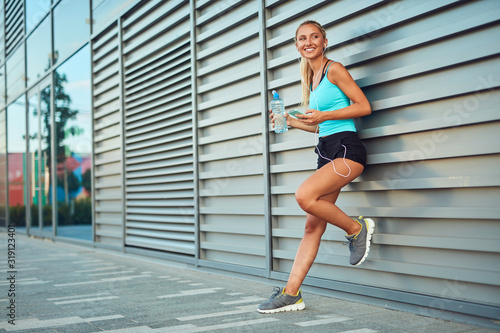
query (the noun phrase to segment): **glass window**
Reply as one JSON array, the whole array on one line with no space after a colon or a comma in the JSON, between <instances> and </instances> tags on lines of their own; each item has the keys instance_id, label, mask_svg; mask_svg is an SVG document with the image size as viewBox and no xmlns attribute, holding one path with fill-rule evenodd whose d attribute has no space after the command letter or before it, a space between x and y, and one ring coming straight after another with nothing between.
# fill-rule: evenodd
<instances>
[{"instance_id":1,"label":"glass window","mask_svg":"<svg viewBox=\"0 0 500 333\"><path fill-rule=\"evenodd\" d=\"M133 3L137 1L134 0L93 0L93 23L92 32L95 33L100 31L107 27L108 25L117 20L120 14Z\"/></svg>"},{"instance_id":2,"label":"glass window","mask_svg":"<svg viewBox=\"0 0 500 333\"><path fill-rule=\"evenodd\" d=\"M5 101L6 97L5 92L5 69L3 65L0 65L0 108L6 107L5 106Z\"/></svg>"},{"instance_id":3,"label":"glass window","mask_svg":"<svg viewBox=\"0 0 500 333\"><path fill-rule=\"evenodd\" d=\"M50 67L51 63L50 19L48 16L27 39L27 83L28 87L40 79L47 71Z\"/></svg>"},{"instance_id":4,"label":"glass window","mask_svg":"<svg viewBox=\"0 0 500 333\"><path fill-rule=\"evenodd\" d=\"M0 22L2 22L2 24L0 24L0 50L2 50L0 53L0 65L3 65L5 61L5 52L2 51L5 49L5 33L4 35L5 29L5 23L4 18L5 20L4 13L4 1L0 1Z\"/></svg>"},{"instance_id":5,"label":"glass window","mask_svg":"<svg viewBox=\"0 0 500 333\"><path fill-rule=\"evenodd\" d=\"M52 190L51 161L50 129L51 125L50 108L50 86L48 86L40 92L38 87L32 90L31 95L28 100L28 112L29 148L28 165L28 197L30 200L30 215L31 219L30 230L30 234L35 234L48 237L52 236Z\"/></svg>"},{"instance_id":6,"label":"glass window","mask_svg":"<svg viewBox=\"0 0 500 333\"><path fill-rule=\"evenodd\" d=\"M49 85L43 89L40 94L40 129L41 133L39 137L40 139L40 154L41 158L40 163L40 172L37 174L40 179L40 202L42 206L41 210L42 222L42 226L46 231L48 227L51 233L53 216L52 209L52 167L51 138L51 129L52 121L50 108L51 104L51 89Z\"/></svg>"},{"instance_id":7,"label":"glass window","mask_svg":"<svg viewBox=\"0 0 500 333\"><path fill-rule=\"evenodd\" d=\"M46 15L50 8L51 4L51 0L25 0L26 18L26 31L28 32L32 30L40 21Z\"/></svg>"},{"instance_id":8,"label":"glass window","mask_svg":"<svg viewBox=\"0 0 500 333\"><path fill-rule=\"evenodd\" d=\"M91 163L92 141L91 93L90 78L91 73L90 62L90 49L88 45L59 67L55 73L55 135L57 183L57 234L61 236L92 240L91 191Z\"/></svg>"},{"instance_id":9,"label":"glass window","mask_svg":"<svg viewBox=\"0 0 500 333\"><path fill-rule=\"evenodd\" d=\"M7 107L7 139L8 173L8 196L9 212L8 217L9 221L9 225L15 225L19 231L19 227L25 227L26 215L25 196L26 174L25 170L26 142L26 115L24 94L13 103Z\"/></svg>"},{"instance_id":10,"label":"glass window","mask_svg":"<svg viewBox=\"0 0 500 333\"><path fill-rule=\"evenodd\" d=\"M39 190L40 186L39 179L37 176L39 169L39 140L38 136L40 132L38 93L28 98L28 114L27 118L28 126L28 147L27 164L28 184L27 188L28 194L28 198L30 205L30 218L32 219L27 221L30 228L30 234L39 228Z\"/></svg>"},{"instance_id":11,"label":"glass window","mask_svg":"<svg viewBox=\"0 0 500 333\"><path fill-rule=\"evenodd\" d=\"M6 151L6 110L0 110L0 227L7 227L6 218L7 196L7 188Z\"/></svg>"},{"instance_id":12,"label":"glass window","mask_svg":"<svg viewBox=\"0 0 500 333\"><path fill-rule=\"evenodd\" d=\"M5 50L5 38L4 9L4 1L0 1L0 22L2 22L0 25L0 82L0 109L5 107L5 78L6 80L5 71L5 52L2 50ZM5 118L5 113L4 116ZM0 132L1 134L1 129ZM1 175L0 178L1 180Z\"/></svg>"},{"instance_id":13,"label":"glass window","mask_svg":"<svg viewBox=\"0 0 500 333\"><path fill-rule=\"evenodd\" d=\"M60 63L84 44L89 39L90 33L90 21L89 16L90 12L88 0L62 0L55 8L53 13L54 17L54 63Z\"/></svg>"},{"instance_id":14,"label":"glass window","mask_svg":"<svg viewBox=\"0 0 500 333\"><path fill-rule=\"evenodd\" d=\"M24 62L25 58L24 49L24 44L21 44L8 60L7 60L6 64L7 78L6 76L7 84L7 97L9 102L12 101L20 95L24 91L25 85L25 70Z\"/></svg>"}]
</instances>

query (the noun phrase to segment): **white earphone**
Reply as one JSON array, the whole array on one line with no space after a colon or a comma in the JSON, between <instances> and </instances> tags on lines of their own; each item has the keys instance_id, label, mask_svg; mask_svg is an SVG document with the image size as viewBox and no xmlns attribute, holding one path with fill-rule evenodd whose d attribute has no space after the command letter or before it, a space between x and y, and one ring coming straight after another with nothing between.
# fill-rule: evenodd
<instances>
[{"instance_id":1,"label":"white earphone","mask_svg":"<svg viewBox=\"0 0 500 333\"><path fill-rule=\"evenodd\" d=\"M333 160L323 156L320 151L318 147L319 142L319 138L315 137L320 134L318 132L319 126L316 127L316 128L314 141L316 149L320 157L332 163L333 169L336 174L342 177L347 178L351 173L351 169L347 163L346 163L345 159L347 151L347 147L346 146L342 144L342 145L344 149L344 154L342 159L344 163L347 166L348 170L347 176L337 171ZM305 84L304 79L301 75L301 83L309 90L310 94L314 97L316 104L316 109L319 110L319 106L318 101L316 97L315 91L313 91ZM322 57L322 62L320 68L322 68L323 64L323 59ZM299 59L299 65L300 63L300 57ZM325 50L326 48L326 42L325 45ZM320 73L319 71L318 74Z\"/></svg>"}]
</instances>

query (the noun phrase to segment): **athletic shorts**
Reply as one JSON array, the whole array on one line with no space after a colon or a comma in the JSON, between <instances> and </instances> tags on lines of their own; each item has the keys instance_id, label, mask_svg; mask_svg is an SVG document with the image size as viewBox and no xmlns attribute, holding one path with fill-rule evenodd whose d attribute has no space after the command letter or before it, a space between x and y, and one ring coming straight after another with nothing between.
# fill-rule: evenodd
<instances>
[{"instance_id":1,"label":"athletic shorts","mask_svg":"<svg viewBox=\"0 0 500 333\"><path fill-rule=\"evenodd\" d=\"M338 158L343 158L345 153L345 158L359 163L366 167L366 150L357 133L358 132L345 131L319 138L319 142L314 151L318 154L317 169L319 169L325 165Z\"/></svg>"}]
</instances>

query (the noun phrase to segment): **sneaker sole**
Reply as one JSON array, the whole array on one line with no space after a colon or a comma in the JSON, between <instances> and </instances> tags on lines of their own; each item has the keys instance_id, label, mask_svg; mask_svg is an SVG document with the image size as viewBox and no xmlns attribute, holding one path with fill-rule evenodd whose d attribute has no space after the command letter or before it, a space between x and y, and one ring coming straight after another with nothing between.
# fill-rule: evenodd
<instances>
[{"instance_id":1,"label":"sneaker sole","mask_svg":"<svg viewBox=\"0 0 500 333\"><path fill-rule=\"evenodd\" d=\"M305 309L305 304L303 301L302 303L294 304L275 309L264 310L258 309L257 309L259 313L268 314L283 312L290 311L299 311Z\"/></svg>"},{"instance_id":2,"label":"sneaker sole","mask_svg":"<svg viewBox=\"0 0 500 333\"><path fill-rule=\"evenodd\" d=\"M366 246L366 251L364 255L360 261L356 264L353 266L357 266L364 262L369 253L372 236L372 235L374 231L375 224L373 220L369 218L366 218L364 219L367 225L367 229Z\"/></svg>"}]
</instances>

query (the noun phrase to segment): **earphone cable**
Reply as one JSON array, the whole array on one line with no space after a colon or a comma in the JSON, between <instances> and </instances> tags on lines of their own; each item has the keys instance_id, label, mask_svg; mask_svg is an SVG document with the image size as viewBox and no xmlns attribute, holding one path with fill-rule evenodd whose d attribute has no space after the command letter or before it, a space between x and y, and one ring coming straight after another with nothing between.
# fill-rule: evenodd
<instances>
[{"instance_id":1,"label":"earphone cable","mask_svg":"<svg viewBox=\"0 0 500 333\"><path fill-rule=\"evenodd\" d=\"M331 162L335 173L340 176L344 177L345 178L349 177L350 173L351 173L351 169L347 163L346 163L345 159L347 151L347 147L346 146L342 144L344 148L343 162L347 167L349 171L347 175L342 174L337 171L333 160L323 156L320 151L318 147L319 142L319 138L317 138L317 134L319 136L318 130L319 128L319 123L316 127L314 139L314 143L320 157ZM304 86L309 90L310 94L312 94L315 100L316 104L316 110L319 110L319 104L314 91L309 87L305 84L304 79L301 75L301 81ZM322 62L320 68L321 70L323 65L324 55L322 57ZM318 75L320 72L322 71L318 71ZM321 82L317 84L319 85Z\"/></svg>"}]
</instances>

